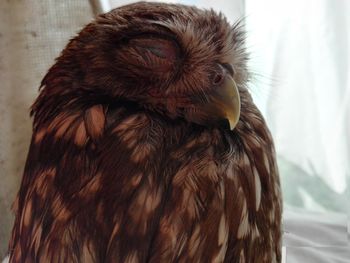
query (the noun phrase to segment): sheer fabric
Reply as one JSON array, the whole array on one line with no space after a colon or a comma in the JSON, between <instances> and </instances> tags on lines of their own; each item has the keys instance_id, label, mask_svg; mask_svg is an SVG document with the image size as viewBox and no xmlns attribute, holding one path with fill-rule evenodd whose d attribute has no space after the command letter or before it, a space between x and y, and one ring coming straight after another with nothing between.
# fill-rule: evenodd
<instances>
[{"instance_id":1,"label":"sheer fabric","mask_svg":"<svg viewBox=\"0 0 350 263\"><path fill-rule=\"evenodd\" d=\"M329 210L349 212L350 152L350 82L349 78L350 68L350 1L316 0L287 0L283 1L275 0L260 1L256 0L246 0L246 10L248 37L248 46L252 53L251 67L256 74L252 90L257 102L267 119L275 140L278 155L284 193L284 201L288 204L313 210L325 211Z\"/></svg>"}]
</instances>

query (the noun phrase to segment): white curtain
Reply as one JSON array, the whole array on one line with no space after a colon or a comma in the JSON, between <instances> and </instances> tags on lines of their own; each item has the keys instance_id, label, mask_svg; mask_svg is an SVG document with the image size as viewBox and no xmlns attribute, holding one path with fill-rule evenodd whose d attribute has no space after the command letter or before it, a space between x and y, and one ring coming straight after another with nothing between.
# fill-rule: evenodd
<instances>
[{"instance_id":1,"label":"white curtain","mask_svg":"<svg viewBox=\"0 0 350 263\"><path fill-rule=\"evenodd\" d=\"M350 153L350 31L350 0L264 0L246 0L246 9L248 37L248 46L252 54L251 66L257 77L253 83L253 91L256 101L267 118L276 143L286 203L314 210L322 210L349 211Z\"/></svg>"}]
</instances>

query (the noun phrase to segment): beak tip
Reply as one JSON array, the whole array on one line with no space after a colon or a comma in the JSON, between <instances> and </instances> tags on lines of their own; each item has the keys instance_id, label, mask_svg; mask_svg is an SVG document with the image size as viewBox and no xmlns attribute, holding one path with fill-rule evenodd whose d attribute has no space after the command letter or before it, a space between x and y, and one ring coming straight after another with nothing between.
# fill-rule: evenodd
<instances>
[{"instance_id":1,"label":"beak tip","mask_svg":"<svg viewBox=\"0 0 350 263\"><path fill-rule=\"evenodd\" d=\"M233 120L229 119L229 124L231 132L233 130L235 130L233 129L237 126L238 120Z\"/></svg>"}]
</instances>

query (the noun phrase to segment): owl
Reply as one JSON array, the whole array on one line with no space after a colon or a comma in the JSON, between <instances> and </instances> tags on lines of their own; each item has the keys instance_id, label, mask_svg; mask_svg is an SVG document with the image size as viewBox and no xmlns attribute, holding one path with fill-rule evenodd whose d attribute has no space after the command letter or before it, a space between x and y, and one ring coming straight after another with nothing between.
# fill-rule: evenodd
<instances>
[{"instance_id":1,"label":"owl","mask_svg":"<svg viewBox=\"0 0 350 263\"><path fill-rule=\"evenodd\" d=\"M251 98L247 85L250 75L247 68L247 55L244 44L244 31L241 23L230 24L222 14L185 5L140 2L121 7L99 16L70 41L42 81L39 95L32 107L33 134L19 192L14 204L15 221L9 246L10 262L123 262L127 263L158 262L227 262L268 263L281 261L281 192L272 138L264 120Z\"/></svg>"}]
</instances>

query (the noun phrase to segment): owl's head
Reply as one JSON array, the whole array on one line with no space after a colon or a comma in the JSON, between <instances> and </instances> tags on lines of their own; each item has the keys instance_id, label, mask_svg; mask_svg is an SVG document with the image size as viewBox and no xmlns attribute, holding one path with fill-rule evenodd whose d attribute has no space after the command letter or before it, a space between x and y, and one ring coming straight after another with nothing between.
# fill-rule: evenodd
<instances>
[{"instance_id":1,"label":"owl's head","mask_svg":"<svg viewBox=\"0 0 350 263\"><path fill-rule=\"evenodd\" d=\"M108 13L100 16L93 22L86 26L67 46L42 82L47 93L72 99L77 102L106 104L120 100L136 103L143 109L160 113L172 119L181 118L202 125L220 125L226 121L232 129L237 123L240 115L240 92L247 80L246 62L247 58L244 47L244 35L239 24L230 25L222 14L218 14L211 10L203 10L190 6L140 2L115 9Z\"/></svg>"}]
</instances>

